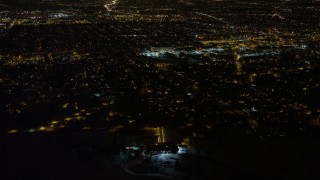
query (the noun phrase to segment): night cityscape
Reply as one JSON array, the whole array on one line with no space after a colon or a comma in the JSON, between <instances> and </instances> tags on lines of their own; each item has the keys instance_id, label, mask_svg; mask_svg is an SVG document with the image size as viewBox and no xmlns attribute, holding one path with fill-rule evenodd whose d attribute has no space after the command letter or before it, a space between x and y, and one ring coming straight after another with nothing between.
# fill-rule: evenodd
<instances>
[{"instance_id":1,"label":"night cityscape","mask_svg":"<svg viewBox=\"0 0 320 180\"><path fill-rule=\"evenodd\" d=\"M0 0L0 128L1 180L24 179L213 179L228 180L247 179L268 180L319 179L320 143L320 0L114 0Z\"/></svg>"}]
</instances>

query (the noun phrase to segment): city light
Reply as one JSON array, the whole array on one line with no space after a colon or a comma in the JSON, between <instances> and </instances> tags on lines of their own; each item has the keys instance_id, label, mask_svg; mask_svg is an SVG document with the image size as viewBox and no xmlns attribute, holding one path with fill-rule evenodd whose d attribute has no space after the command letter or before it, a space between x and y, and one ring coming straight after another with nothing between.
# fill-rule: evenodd
<instances>
[{"instance_id":1,"label":"city light","mask_svg":"<svg viewBox=\"0 0 320 180\"><path fill-rule=\"evenodd\" d=\"M172 179L232 179L239 176L248 179L320 179L309 177L318 174L314 166L318 150L315 146L320 133L320 1L315 0L129 0L0 0L0 132L1 138L0 147L7 173L0 178L22 179L32 177L38 169L42 171L37 176L52 179L80 179L84 177L118 179L128 179L136 177ZM305 169L298 169L303 165Z\"/></svg>"}]
</instances>

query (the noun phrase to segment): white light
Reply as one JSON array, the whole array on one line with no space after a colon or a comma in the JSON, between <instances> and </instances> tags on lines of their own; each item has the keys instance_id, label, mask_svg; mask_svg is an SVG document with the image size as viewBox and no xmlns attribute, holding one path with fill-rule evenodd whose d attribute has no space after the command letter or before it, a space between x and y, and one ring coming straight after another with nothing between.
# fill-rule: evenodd
<instances>
[{"instance_id":1,"label":"white light","mask_svg":"<svg viewBox=\"0 0 320 180\"><path fill-rule=\"evenodd\" d=\"M29 129L28 132L31 133L35 132L35 130L33 129Z\"/></svg>"},{"instance_id":2,"label":"white light","mask_svg":"<svg viewBox=\"0 0 320 180\"><path fill-rule=\"evenodd\" d=\"M254 107L253 107L250 109L254 112L255 112L259 111Z\"/></svg>"}]
</instances>

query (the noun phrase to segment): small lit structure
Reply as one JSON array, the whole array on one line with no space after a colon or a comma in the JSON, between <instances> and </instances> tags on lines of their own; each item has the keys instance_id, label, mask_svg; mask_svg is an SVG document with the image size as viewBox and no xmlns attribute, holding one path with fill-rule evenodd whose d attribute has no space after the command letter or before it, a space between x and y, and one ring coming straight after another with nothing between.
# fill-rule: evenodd
<instances>
[{"instance_id":1,"label":"small lit structure","mask_svg":"<svg viewBox=\"0 0 320 180\"><path fill-rule=\"evenodd\" d=\"M171 153L177 153L178 151L179 150L177 145L173 143L159 143L161 144L150 145L146 146L146 152L152 154Z\"/></svg>"}]
</instances>

